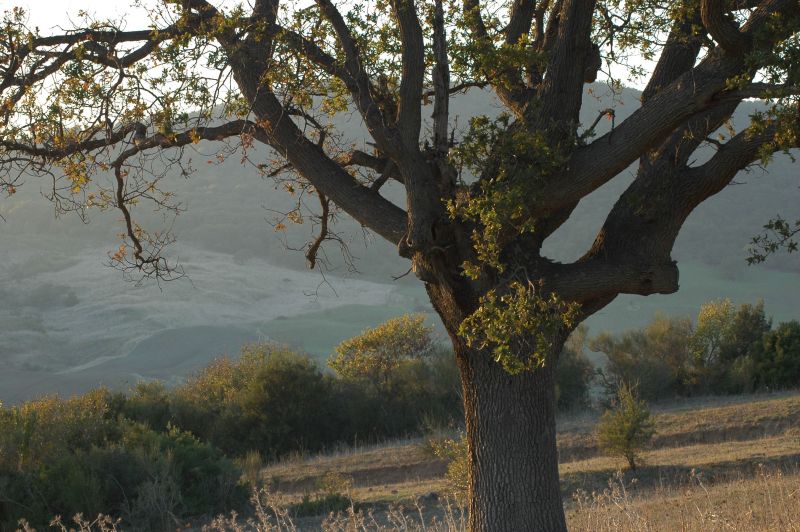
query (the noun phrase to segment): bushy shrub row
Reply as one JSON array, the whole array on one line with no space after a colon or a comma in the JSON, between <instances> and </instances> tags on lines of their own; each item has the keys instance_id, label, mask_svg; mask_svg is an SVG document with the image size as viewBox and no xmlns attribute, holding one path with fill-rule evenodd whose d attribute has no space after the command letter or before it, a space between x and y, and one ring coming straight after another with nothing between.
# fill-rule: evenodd
<instances>
[{"instance_id":1,"label":"bushy shrub row","mask_svg":"<svg viewBox=\"0 0 800 532\"><path fill-rule=\"evenodd\" d=\"M431 330L420 316L406 316L389 321L339 345L328 363L334 371L325 370L307 356L277 345L245 346L239 359L220 358L172 390L159 382L142 382L125 393L100 389L66 401L52 396L11 408L0 408L0 529L13 526L21 516L37 524L46 524L55 514L69 518L79 512L89 516L105 513L121 517L127 528L164 529L174 527L178 518L232 509L247 499L243 483L255 483L263 459L273 459L291 452L316 451L342 443L365 442L418 434L444 426L460 426L463 419L460 383L454 355L430 341ZM587 403L592 369L583 352L585 329L579 330L560 359L558 372L559 406L570 409Z\"/></svg>"},{"instance_id":2,"label":"bushy shrub row","mask_svg":"<svg viewBox=\"0 0 800 532\"><path fill-rule=\"evenodd\" d=\"M317 451L340 443L367 442L419 433L429 427L461 422L461 404L454 368L446 353L437 353L424 360L407 360L392 370L390 377L392 393L387 395L367 382L325 372L310 358L282 347L262 345L245 347L238 360L219 359L183 385L171 390L158 383L143 383L135 387L130 394L118 394L117 401L119 411L124 417L144 423L157 430L163 430L169 425L178 427L212 444L231 456L242 456L249 451L257 451L267 460L295 451Z\"/></svg>"},{"instance_id":3,"label":"bushy shrub row","mask_svg":"<svg viewBox=\"0 0 800 532\"><path fill-rule=\"evenodd\" d=\"M783 322L773 329L771 320L765 316L763 303L735 306L728 300L710 302L702 306L695 323L689 318L657 315L647 327L615 335L604 333L590 340L589 345L592 350L607 354L608 362L601 372L601 379L611 395L621 383L638 383L639 395L648 400L690 395L739 393L795 387L800 383L800 324L796 321Z\"/></svg>"},{"instance_id":4,"label":"bushy shrub row","mask_svg":"<svg viewBox=\"0 0 800 532\"><path fill-rule=\"evenodd\" d=\"M35 525L43 525L58 514L68 519L80 512L88 516L103 513L119 516L131 527L146 529L174 529L176 519L182 516L220 511L245 503L247 490L239 484L239 472L236 466L219 451L188 433L171 426L158 433L146 425L115 416L113 395L104 389L95 391L67 400L49 397L12 408L0 408L0 529L13 529L18 519L24 517Z\"/></svg>"}]
</instances>

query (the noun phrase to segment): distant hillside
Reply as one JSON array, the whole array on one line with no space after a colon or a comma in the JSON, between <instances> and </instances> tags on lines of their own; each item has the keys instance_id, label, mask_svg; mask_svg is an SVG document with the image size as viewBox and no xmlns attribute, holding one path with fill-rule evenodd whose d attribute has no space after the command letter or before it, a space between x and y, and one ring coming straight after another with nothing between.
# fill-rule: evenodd
<instances>
[{"instance_id":1,"label":"distant hillside","mask_svg":"<svg viewBox=\"0 0 800 532\"><path fill-rule=\"evenodd\" d=\"M410 267L391 245L367 233L345 217L335 226L348 243L359 273L348 272L336 247L325 249L331 268L325 276L307 270L303 253L285 249L302 247L314 230L308 223L277 233L268 223L291 199L282 188L262 179L235 154L221 164L207 164L215 156L213 144L202 143L186 152L186 162L197 170L187 179L177 177L166 184L186 207L173 226L178 242L169 253L183 262L191 281L137 288L124 284L118 273L103 267L107 252L116 248L121 227L118 212L93 212L88 226L72 215L54 219L52 206L39 195L48 183L31 181L14 196L0 201L0 278L0 364L10 371L0 376L0 399L17 398L61 387L63 392L87 388L99 379L112 384L142 377L179 378L221 352L238 353L238 342L269 339L292 343L322 358L340 340L397 312L424 311L433 315L421 285L410 275L396 282ZM768 169L739 174L737 183L702 205L690 216L673 252L681 269L681 291L673 296L621 297L588 322L592 330L618 330L644 324L658 308L671 313L693 314L706 299L728 296L740 302L765 298L767 311L780 319L798 318L796 303L800 298L800 257L776 257L763 266L748 268L744 262L749 239L774 214L799 215L800 193L797 166L787 157L778 157ZM545 243L545 252L558 261L574 260L589 247L612 204L634 175L628 170L581 202L571 219ZM618 122L638 107L638 92L627 90L611 101L606 87L597 85L587 94L581 120L590 124L602 108L615 107ZM499 113L500 107L488 92L474 91L453 100L457 127L463 130L472 115ZM364 148L363 129L352 114L338 120L347 140ZM165 227L160 213L150 213L144 204L133 213L149 229ZM747 103L738 111L733 124L742 128L754 107ZM404 204L403 191L397 185L389 188L392 200ZM152 359L180 358L180 363L165 363L153 370ZM259 148L249 151L250 159L268 158L268 151ZM348 311L338 315L324 316L321 312L347 305ZM198 331L204 331L221 341L197 341ZM612 125L604 120L597 132L601 134Z\"/></svg>"}]
</instances>

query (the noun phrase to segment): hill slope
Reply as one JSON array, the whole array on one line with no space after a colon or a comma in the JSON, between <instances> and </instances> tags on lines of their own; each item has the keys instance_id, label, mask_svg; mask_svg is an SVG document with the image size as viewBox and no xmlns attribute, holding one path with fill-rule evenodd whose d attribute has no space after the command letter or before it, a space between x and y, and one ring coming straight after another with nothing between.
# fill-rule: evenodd
<instances>
[{"instance_id":1,"label":"hill slope","mask_svg":"<svg viewBox=\"0 0 800 532\"><path fill-rule=\"evenodd\" d=\"M173 224L178 243L170 252L183 263L190 278L159 287L153 284L137 287L123 283L118 273L103 266L107 251L115 248L121 226L116 212L93 213L89 226L70 216L54 219L51 206L40 195L39 183L31 181L14 196L0 201L0 276L0 399L11 403L50 391L71 392L85 390L101 381L114 386L143 377L176 380L221 353L237 353L241 342L270 339L290 343L323 358L338 341L395 314L420 310L434 316L421 285L411 276L395 282L408 268L408 262L398 257L393 246L364 233L354 223L346 220L337 225L353 253L360 273L348 272L335 248L326 250L332 269L324 276L306 270L302 253L287 251L284 246L301 247L313 230L309 223L276 233L267 222L291 200L283 189L263 180L234 156L220 164L206 164L214 158L213 145L201 143L185 157L197 170L189 179L174 179L168 184L187 209ZM796 257L781 257L762 268L746 268L744 250L752 234L774 213L795 214L800 200L797 166L785 157L778 157L767 173L756 171L736 178L745 184L732 186L700 207L687 222L673 253L681 269L681 291L673 296L621 297L588 322L591 330L618 330L644 324L658 308L674 314L694 314L702 301L727 296L741 302L765 298L767 311L780 320L798 317L795 303L800 297L800 267ZM546 253L558 260L573 260L592 242L612 203L633 176L628 170L581 202L573 216L546 244ZM619 121L638 106L638 92L626 91L611 103L598 85L587 97L581 120L589 124L600 109L615 105ZM452 107L460 125L477 113L498 113L499 107L490 95L476 90L455 100ZM363 145L363 131L356 120L341 123L347 139ZM165 226L160 213L148 213L143 205L135 214L151 229ZM744 124L752 106L744 105L734 122ZM396 202L403 203L402 191L397 186L389 193ZM251 158L268 158L268 152L251 151Z\"/></svg>"}]
</instances>

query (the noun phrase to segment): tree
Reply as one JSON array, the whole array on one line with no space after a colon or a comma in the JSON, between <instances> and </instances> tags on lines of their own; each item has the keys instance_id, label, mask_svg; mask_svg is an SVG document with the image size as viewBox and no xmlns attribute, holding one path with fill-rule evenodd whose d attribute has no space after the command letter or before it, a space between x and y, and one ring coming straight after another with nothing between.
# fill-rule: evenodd
<instances>
[{"instance_id":1,"label":"tree","mask_svg":"<svg viewBox=\"0 0 800 532\"><path fill-rule=\"evenodd\" d=\"M796 0L681 0L665 3L648 0L465 0L461 2L388 0L282 2L261 0L226 8L208 0L166 0L153 4L151 28L123 29L119 23L84 19L82 28L45 36L26 26L22 10L8 12L0 39L0 186L11 195L32 176L50 177L49 195L60 211L117 208L123 218L124 241L110 261L133 274L169 278L180 272L163 251L173 238L169 231L147 230L134 217L147 202L176 211L181 205L159 191L162 177L188 170L178 167L181 149L199 141L221 141L220 156L261 142L273 148L278 162L253 161L254 170L274 176L301 198L314 198L319 234L305 254L313 266L321 246L336 238L330 220L342 212L395 245L424 285L452 340L463 383L470 466L470 525L473 530L564 530L565 523L558 483L555 425L554 367L563 342L572 328L622 294L675 293L679 271L670 253L680 228L695 207L724 188L741 168L797 145L798 39L800 8ZM580 200L638 161L636 179L620 197L591 246L579 260L561 265L542 256L542 245L570 215ZM641 98L643 105L618 124L610 109L587 128L578 123L585 83L596 80L598 69L624 63L631 54L658 59ZM448 103L454 94L472 87L490 87L508 112L496 119L478 116L465 131L455 131ZM369 142L353 145L338 135L330 116L355 111L368 130ZM762 98L767 106L740 132L717 134L745 98ZM382 195L389 180L403 185L405 200L402 208ZM603 116L612 118L613 130L594 135ZM718 150L708 159L693 155L706 144ZM424 103L433 102L431 123L423 121ZM790 227L774 244L792 242ZM761 257L775 250L759 241Z\"/></svg>"},{"instance_id":2,"label":"tree","mask_svg":"<svg viewBox=\"0 0 800 532\"><path fill-rule=\"evenodd\" d=\"M696 385L700 388L711 392L728 391L742 391L736 388L750 389L750 386L743 386L739 378L731 379L731 371L737 372L745 367L745 360L753 358L761 346L763 337L771 328L771 320L765 317L763 300L755 305L743 304L737 309L729 299L705 303L698 313L697 324L691 339L691 347L694 358Z\"/></svg>"},{"instance_id":3,"label":"tree","mask_svg":"<svg viewBox=\"0 0 800 532\"><path fill-rule=\"evenodd\" d=\"M609 453L624 457L627 461L631 470L636 470L636 460L642 448L649 443L655 432L653 419L645 402L639 399L634 388L623 382L619 386L612 409L604 412L598 427L598 439L601 447Z\"/></svg>"},{"instance_id":4,"label":"tree","mask_svg":"<svg viewBox=\"0 0 800 532\"><path fill-rule=\"evenodd\" d=\"M772 331L765 334L763 340L763 347L757 355L756 370L756 376L759 386L773 388L787 388L796 387L800 381L800 322L793 320L788 322L782 322Z\"/></svg>"},{"instance_id":5,"label":"tree","mask_svg":"<svg viewBox=\"0 0 800 532\"><path fill-rule=\"evenodd\" d=\"M687 318L673 317L657 314L649 325L641 329L628 331L618 335L603 333L592 339L589 344L591 349L604 353L608 358L608 363L601 373L607 393L615 396L622 382L636 382L641 396L650 400L687 393L691 388L692 358L690 352L690 342L692 338L692 322Z\"/></svg>"},{"instance_id":6,"label":"tree","mask_svg":"<svg viewBox=\"0 0 800 532\"><path fill-rule=\"evenodd\" d=\"M329 365L340 375L346 378L368 381L381 394L391 394L396 371L405 362L421 359L431 353L433 346L431 336L432 328L424 325L425 315L402 316L388 320L377 327L365 330L359 335L344 341L335 348L335 353L329 360Z\"/></svg>"}]
</instances>

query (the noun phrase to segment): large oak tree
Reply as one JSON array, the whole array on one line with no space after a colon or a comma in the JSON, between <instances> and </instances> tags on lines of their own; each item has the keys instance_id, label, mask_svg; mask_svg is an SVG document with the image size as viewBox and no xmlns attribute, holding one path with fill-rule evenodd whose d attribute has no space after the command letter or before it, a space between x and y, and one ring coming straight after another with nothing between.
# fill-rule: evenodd
<instances>
[{"instance_id":1,"label":"large oak tree","mask_svg":"<svg viewBox=\"0 0 800 532\"><path fill-rule=\"evenodd\" d=\"M149 4L150 26L130 30L120 21L97 21L85 14L75 29L43 35L28 26L22 10L6 12L0 37L0 188L11 194L33 176L48 178L50 197L61 211L117 208L122 214L125 240L111 262L129 271L167 279L176 272L162 248L173 239L168 231L141 227L134 214L149 201L168 211L179 206L160 186L165 177L186 172L180 151L199 141L220 141L221 155L239 150L248 159L256 142L270 146L277 160L252 161L254 169L319 202L316 218L321 233L306 249L312 266L321 245L336 237L328 222L341 212L397 246L397 254L410 260L451 337L462 378L471 471L469 513L472 530L564 530L565 524L558 479L553 382L557 354L572 328L622 294L672 293L678 289L678 269L670 254L680 228L693 209L726 186L740 169L797 145L800 69L800 5L797 0L358 0L252 0L236 7L208 0L167 0ZM601 70L624 65L628 57L656 60L637 110L602 136L594 135L597 124L579 124L583 93ZM636 178L613 206L593 245L574 263L556 263L541 254L543 242L568 219L578 202L636 162ZM499 117L478 117L458 128L448 104L457 92L491 88L507 111ZM747 128L718 134L742 100L756 98L766 103ZM345 116L364 124L369 141L352 144L336 131ZM790 241L794 228L778 220L780 241L762 241L764 254ZM403 207L385 198L386 182L397 182L406 190ZM705 145L716 150L709 158L695 155Z\"/></svg>"}]
</instances>

